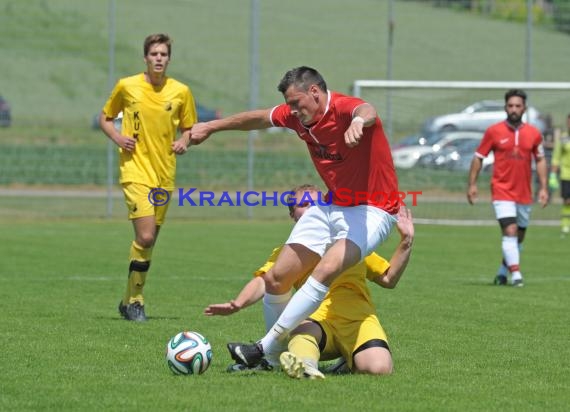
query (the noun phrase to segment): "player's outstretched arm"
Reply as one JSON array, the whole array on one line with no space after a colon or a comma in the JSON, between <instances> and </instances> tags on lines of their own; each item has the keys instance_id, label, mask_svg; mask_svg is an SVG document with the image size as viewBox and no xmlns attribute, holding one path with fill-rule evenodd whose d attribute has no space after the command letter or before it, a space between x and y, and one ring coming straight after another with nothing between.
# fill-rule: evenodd
<instances>
[{"instance_id":1,"label":"player's outstretched arm","mask_svg":"<svg viewBox=\"0 0 570 412\"><path fill-rule=\"evenodd\" d=\"M245 285L236 298L228 302L216 304L211 304L204 309L204 314L207 316L211 316L220 315L225 316L230 315L259 301L263 296L265 292L265 284L264 279L260 276L256 276Z\"/></svg>"},{"instance_id":2,"label":"player's outstretched arm","mask_svg":"<svg viewBox=\"0 0 570 412\"><path fill-rule=\"evenodd\" d=\"M259 109L235 114L225 118L213 120L209 122L194 124L191 130L190 145L198 145L208 138L212 134L220 131L233 130L240 130L245 131L263 129L271 127L270 114L272 109Z\"/></svg>"},{"instance_id":3,"label":"player's outstretched arm","mask_svg":"<svg viewBox=\"0 0 570 412\"><path fill-rule=\"evenodd\" d=\"M414 228L411 210L401 205L398 215L397 229L400 235L400 241L395 251L390 260L390 266L384 275L375 277L374 282L383 287L391 289L395 288L404 272L408 264L411 255L414 236Z\"/></svg>"}]
</instances>

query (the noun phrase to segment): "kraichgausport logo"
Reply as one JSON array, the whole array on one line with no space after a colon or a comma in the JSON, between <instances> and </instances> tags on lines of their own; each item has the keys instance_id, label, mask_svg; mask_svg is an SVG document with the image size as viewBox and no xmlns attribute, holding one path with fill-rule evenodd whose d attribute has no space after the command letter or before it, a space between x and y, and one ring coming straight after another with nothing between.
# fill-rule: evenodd
<instances>
[{"instance_id":1,"label":"kraichgausport logo","mask_svg":"<svg viewBox=\"0 0 570 412\"><path fill-rule=\"evenodd\" d=\"M220 192L208 191L202 191L195 188L186 189L177 188L177 206L190 206L194 207L213 206L286 206L315 205L326 206L334 204L340 206L372 205L381 208L398 204L405 206L417 206L418 196L422 195L422 191L400 191L391 193L379 192L353 191L349 189L339 189L334 192L323 193L318 191L317 199L313 199L310 191L303 192L302 196L296 198L293 191L237 191L233 192L225 191ZM165 206L171 199L171 193L164 188L154 188L149 191L148 200L153 206Z\"/></svg>"}]
</instances>

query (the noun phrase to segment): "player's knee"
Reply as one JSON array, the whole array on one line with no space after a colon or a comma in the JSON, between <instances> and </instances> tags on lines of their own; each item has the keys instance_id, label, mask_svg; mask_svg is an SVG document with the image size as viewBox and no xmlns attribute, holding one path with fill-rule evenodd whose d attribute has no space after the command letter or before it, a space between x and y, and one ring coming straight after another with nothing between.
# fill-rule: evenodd
<instances>
[{"instance_id":1,"label":"player's knee","mask_svg":"<svg viewBox=\"0 0 570 412\"><path fill-rule=\"evenodd\" d=\"M390 362L389 364L383 364L373 365L373 366L368 373L374 375L388 375L392 374L393 370L393 366Z\"/></svg>"},{"instance_id":2,"label":"player's knee","mask_svg":"<svg viewBox=\"0 0 570 412\"><path fill-rule=\"evenodd\" d=\"M285 287L284 283L278 280L273 277L264 277L265 283L266 292L267 292L271 294L282 294L288 291L289 289Z\"/></svg>"},{"instance_id":3,"label":"player's knee","mask_svg":"<svg viewBox=\"0 0 570 412\"><path fill-rule=\"evenodd\" d=\"M144 233L137 235L136 241L141 247L145 248L149 248L153 246L154 246L155 240L155 235L152 233Z\"/></svg>"},{"instance_id":4,"label":"player's knee","mask_svg":"<svg viewBox=\"0 0 570 412\"><path fill-rule=\"evenodd\" d=\"M393 361L390 353L387 349L374 347L358 353L354 356L354 368L355 372L359 373L375 375L390 375L393 371Z\"/></svg>"},{"instance_id":5,"label":"player's knee","mask_svg":"<svg viewBox=\"0 0 570 412\"><path fill-rule=\"evenodd\" d=\"M388 375L392 374L393 370L393 366L392 362L372 362L374 363L369 363L358 368L357 367L357 372L360 373L374 375Z\"/></svg>"},{"instance_id":6,"label":"player's knee","mask_svg":"<svg viewBox=\"0 0 570 412\"><path fill-rule=\"evenodd\" d=\"M273 270L269 270L263 277L264 278L266 291L271 294L281 294L285 293L291 289L292 285L292 280L287 277L286 274L278 273Z\"/></svg>"}]
</instances>

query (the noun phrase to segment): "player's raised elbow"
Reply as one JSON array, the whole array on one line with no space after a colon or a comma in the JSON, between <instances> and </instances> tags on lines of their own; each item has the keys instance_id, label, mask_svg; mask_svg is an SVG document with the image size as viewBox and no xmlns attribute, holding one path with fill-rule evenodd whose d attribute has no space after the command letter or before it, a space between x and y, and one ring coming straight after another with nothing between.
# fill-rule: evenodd
<instances>
[{"instance_id":1,"label":"player's raised elbow","mask_svg":"<svg viewBox=\"0 0 570 412\"><path fill-rule=\"evenodd\" d=\"M384 288L389 289L395 289L398 283L396 282L388 282L384 287Z\"/></svg>"},{"instance_id":2,"label":"player's raised elbow","mask_svg":"<svg viewBox=\"0 0 570 412\"><path fill-rule=\"evenodd\" d=\"M383 276L379 276L374 279L374 282L380 286L387 289L394 289L396 286L398 282L397 280L392 278L389 274Z\"/></svg>"}]
</instances>

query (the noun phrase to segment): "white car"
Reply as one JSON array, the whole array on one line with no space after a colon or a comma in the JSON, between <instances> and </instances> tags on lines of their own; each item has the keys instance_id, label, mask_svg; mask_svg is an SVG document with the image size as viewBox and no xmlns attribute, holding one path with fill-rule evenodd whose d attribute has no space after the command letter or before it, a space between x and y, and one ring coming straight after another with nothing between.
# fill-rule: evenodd
<instances>
[{"instance_id":1,"label":"white car","mask_svg":"<svg viewBox=\"0 0 570 412\"><path fill-rule=\"evenodd\" d=\"M505 104L501 101L483 100L473 104L456 113L447 114L428 119L424 124L422 130L427 133L441 131L466 130L473 130L484 131L491 125L506 119L507 116L504 108ZM534 107L529 106L526 111L523 120L532 124L540 130L544 132L545 124L538 111Z\"/></svg>"},{"instance_id":2,"label":"white car","mask_svg":"<svg viewBox=\"0 0 570 412\"><path fill-rule=\"evenodd\" d=\"M432 140L423 145L405 146L392 150L392 155L395 167L402 169L407 169L415 167L420 157L428 153L437 152L445 145L453 141L460 139L476 139L481 140L483 136L483 132L475 131L454 131L456 132L442 133L431 137Z\"/></svg>"}]
</instances>

